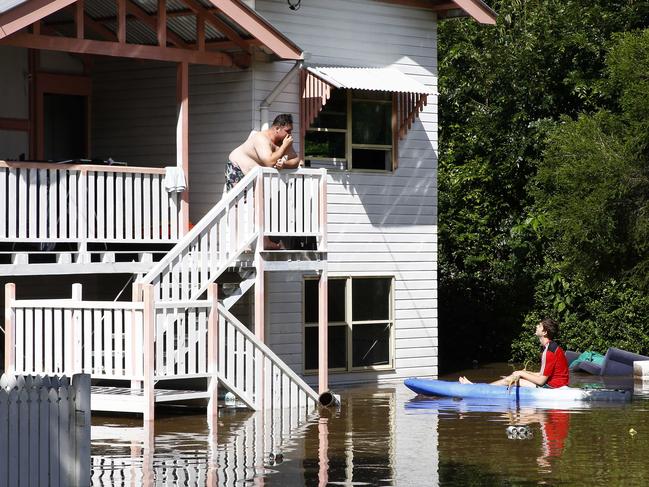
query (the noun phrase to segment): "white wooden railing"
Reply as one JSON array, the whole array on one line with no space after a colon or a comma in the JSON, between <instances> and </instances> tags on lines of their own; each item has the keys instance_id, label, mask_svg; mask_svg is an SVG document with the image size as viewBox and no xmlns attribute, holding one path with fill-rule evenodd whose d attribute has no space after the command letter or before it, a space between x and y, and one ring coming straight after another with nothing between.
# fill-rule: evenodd
<instances>
[{"instance_id":1,"label":"white wooden railing","mask_svg":"<svg viewBox=\"0 0 649 487\"><path fill-rule=\"evenodd\" d=\"M164 187L165 170L161 168L127 167L92 165L72 165L0 161L0 241L23 242L69 242L88 243L99 242L172 243L177 241L182 233L181 228L180 193L168 193Z\"/></svg>"},{"instance_id":2,"label":"white wooden railing","mask_svg":"<svg viewBox=\"0 0 649 487\"><path fill-rule=\"evenodd\" d=\"M245 397L250 398L256 409L291 408L310 410L316 406L318 399L317 393L309 386L267 346L262 342L235 317L221 305L218 305L219 321L219 340L218 369L221 379L228 385L243 393Z\"/></svg>"},{"instance_id":3,"label":"white wooden railing","mask_svg":"<svg viewBox=\"0 0 649 487\"><path fill-rule=\"evenodd\" d=\"M279 172L271 168L255 168L214 206L165 256L138 282L155 285L156 300L198 299L205 291L209 283L215 281L259 236L288 235L314 237L318 244L318 250L326 250L326 170L299 169Z\"/></svg>"},{"instance_id":4,"label":"white wooden railing","mask_svg":"<svg viewBox=\"0 0 649 487\"><path fill-rule=\"evenodd\" d=\"M73 285L73 299L45 300L15 300L15 285L9 283L5 289L5 367L8 372L22 374L61 374L88 373L94 379L142 381L144 389L143 401L154 401L153 384L158 380L198 377L216 377L253 409L282 408L312 409L317 403L317 394L264 344L228 311L217 303L216 284L210 284L209 300L177 301L153 301L153 285L140 285L142 300L127 302L82 301L80 284Z\"/></svg>"},{"instance_id":5,"label":"white wooden railing","mask_svg":"<svg viewBox=\"0 0 649 487\"><path fill-rule=\"evenodd\" d=\"M90 485L90 378L86 375L75 375L71 381L66 377L25 377L6 374L0 380L0 486L41 486L63 487L74 486L85 487Z\"/></svg>"}]
</instances>

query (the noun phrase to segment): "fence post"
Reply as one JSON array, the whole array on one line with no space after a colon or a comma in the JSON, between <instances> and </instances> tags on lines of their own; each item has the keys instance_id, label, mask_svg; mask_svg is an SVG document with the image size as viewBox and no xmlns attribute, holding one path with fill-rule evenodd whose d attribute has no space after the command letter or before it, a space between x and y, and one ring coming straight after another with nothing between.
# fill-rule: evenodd
<instances>
[{"instance_id":1,"label":"fence post","mask_svg":"<svg viewBox=\"0 0 649 487\"><path fill-rule=\"evenodd\" d=\"M146 284L142 286L144 307L143 317L144 327L144 385L144 403L143 418L145 423L154 421L154 408L155 404L154 391L154 363L155 313L153 296L155 287L151 284Z\"/></svg>"},{"instance_id":2,"label":"fence post","mask_svg":"<svg viewBox=\"0 0 649 487\"><path fill-rule=\"evenodd\" d=\"M12 374L15 372L15 316L12 308L15 300L15 283L6 283L5 286L5 368L5 373Z\"/></svg>"},{"instance_id":3,"label":"fence post","mask_svg":"<svg viewBox=\"0 0 649 487\"><path fill-rule=\"evenodd\" d=\"M128 352L130 356L131 364L130 370L133 374L138 370L137 363L137 358L141 352L137 350L137 331L136 327L137 323L136 316L136 311L132 310L131 313L131 348ZM142 302L142 284L134 283L132 286L132 302ZM131 389L141 389L142 385L140 380L131 380Z\"/></svg>"},{"instance_id":4,"label":"fence post","mask_svg":"<svg viewBox=\"0 0 649 487\"><path fill-rule=\"evenodd\" d=\"M219 334L218 325L219 321L218 310L218 287L216 283L210 283L207 290L210 307L208 319L208 371L210 375L209 382L209 400L207 413L209 422L212 428L217 428L218 402L218 338Z\"/></svg>"},{"instance_id":5,"label":"fence post","mask_svg":"<svg viewBox=\"0 0 649 487\"><path fill-rule=\"evenodd\" d=\"M82 372L81 367L82 350L81 347L81 309L74 309L72 316L72 322L68 324L68 333L66 333L66 348L68 351L68 362L66 368L70 375ZM82 300L82 286L79 282L72 285L72 302L78 302ZM76 305L73 303L73 307Z\"/></svg>"},{"instance_id":6,"label":"fence post","mask_svg":"<svg viewBox=\"0 0 649 487\"><path fill-rule=\"evenodd\" d=\"M89 374L75 374L72 378L72 382L71 386L73 397L73 406L71 409L71 415L70 424L74 425L73 436L75 444L75 456L74 475L75 485L82 487L90 486L90 477L91 455L90 448L91 434L91 410L90 397L91 383Z\"/></svg>"},{"instance_id":7,"label":"fence post","mask_svg":"<svg viewBox=\"0 0 649 487\"><path fill-rule=\"evenodd\" d=\"M89 263L91 259L90 258L87 251L88 227L88 192L87 188L88 184L88 171L84 168L79 169L79 182L77 203L78 207L77 211L78 215L78 224L79 228L78 233L79 242L78 247L78 263Z\"/></svg>"},{"instance_id":8,"label":"fence post","mask_svg":"<svg viewBox=\"0 0 649 487\"><path fill-rule=\"evenodd\" d=\"M321 170L319 204L319 222L320 244L318 250L322 252L327 252L327 175L327 170L323 168Z\"/></svg>"}]
</instances>

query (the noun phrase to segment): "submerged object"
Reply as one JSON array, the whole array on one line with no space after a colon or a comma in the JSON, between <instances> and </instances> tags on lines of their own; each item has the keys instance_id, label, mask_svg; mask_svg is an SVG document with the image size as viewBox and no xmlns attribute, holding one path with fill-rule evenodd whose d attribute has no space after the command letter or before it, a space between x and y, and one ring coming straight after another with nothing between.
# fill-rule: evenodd
<instances>
[{"instance_id":1,"label":"submerged object","mask_svg":"<svg viewBox=\"0 0 649 487\"><path fill-rule=\"evenodd\" d=\"M581 362L579 365L579 370L585 372L595 375L610 376L633 376L634 361L640 361L649 360L649 357L641 355L610 346L601 364L601 365L589 362Z\"/></svg>"},{"instance_id":2,"label":"submerged object","mask_svg":"<svg viewBox=\"0 0 649 487\"><path fill-rule=\"evenodd\" d=\"M464 384L456 382L429 379L411 378L404 381L407 387L418 394L433 396L464 398L475 398L527 402L536 402L540 401L555 402L592 401L629 401L631 397L631 392L627 390L596 389L584 389L565 387L554 389L529 387L492 385L484 383Z\"/></svg>"}]
</instances>

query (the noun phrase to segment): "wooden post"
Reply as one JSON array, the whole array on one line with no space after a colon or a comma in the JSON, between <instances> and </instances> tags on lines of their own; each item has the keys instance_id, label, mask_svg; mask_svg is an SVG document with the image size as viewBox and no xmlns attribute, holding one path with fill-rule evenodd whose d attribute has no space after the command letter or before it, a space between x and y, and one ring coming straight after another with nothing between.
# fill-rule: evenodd
<instances>
[{"instance_id":1,"label":"wooden post","mask_svg":"<svg viewBox=\"0 0 649 487\"><path fill-rule=\"evenodd\" d=\"M126 0L117 0L117 37L119 43L126 43Z\"/></svg>"},{"instance_id":2,"label":"wooden post","mask_svg":"<svg viewBox=\"0 0 649 487\"><path fill-rule=\"evenodd\" d=\"M13 374L15 370L15 316L12 307L15 300L15 283L7 283L5 286L5 368L5 373Z\"/></svg>"},{"instance_id":3,"label":"wooden post","mask_svg":"<svg viewBox=\"0 0 649 487\"><path fill-rule=\"evenodd\" d=\"M68 370L70 374L77 374L82 372L82 344L81 340L82 336L81 310L76 309L73 313L72 318L72 323L69 324L69 332L67 333L70 358ZM72 301L82 301L82 286L79 282L72 285Z\"/></svg>"},{"instance_id":4,"label":"wooden post","mask_svg":"<svg viewBox=\"0 0 649 487\"><path fill-rule=\"evenodd\" d=\"M219 332L218 327L219 320L217 304L218 306L218 287L216 283L210 283L207 288L208 296L208 300L211 306L209 311L208 324L208 371L210 375L209 382L209 400L207 413L210 426L214 431L217 427L218 407L218 336Z\"/></svg>"},{"instance_id":5,"label":"wooden post","mask_svg":"<svg viewBox=\"0 0 649 487\"><path fill-rule=\"evenodd\" d=\"M150 284L143 285L144 319L144 388L144 402L143 419L145 424L154 421L154 409L155 405L154 388L154 350L155 328L154 291L154 287Z\"/></svg>"},{"instance_id":6,"label":"wooden post","mask_svg":"<svg viewBox=\"0 0 649 487\"><path fill-rule=\"evenodd\" d=\"M318 366L319 386L318 394L322 394L328 390L328 281L327 268L322 270L319 280L319 305L318 326L319 348L318 352L319 356Z\"/></svg>"},{"instance_id":7,"label":"wooden post","mask_svg":"<svg viewBox=\"0 0 649 487\"><path fill-rule=\"evenodd\" d=\"M260 171L256 181L255 194L255 221L258 234L257 241L257 245L255 262L256 266L255 297L255 334L260 341L265 342L264 317L265 319L265 301L264 297L265 293L264 286L264 261L262 255L264 248L264 187L264 173Z\"/></svg>"},{"instance_id":8,"label":"wooden post","mask_svg":"<svg viewBox=\"0 0 649 487\"><path fill-rule=\"evenodd\" d=\"M82 486L90 485L91 475L90 476L91 456L90 448L91 436L91 410L90 397L91 383L89 374L75 374L72 378L72 386L74 406L71 410L73 417L75 428L75 439L76 446L75 451L76 455L74 466L75 473L74 474L75 485Z\"/></svg>"},{"instance_id":9,"label":"wooden post","mask_svg":"<svg viewBox=\"0 0 649 487\"><path fill-rule=\"evenodd\" d=\"M137 323L135 318L136 312L132 310L131 315L131 348L128 352L130 356L131 364L130 370L133 372L137 370L137 358L141 352L136 348L137 340L136 341L137 333L136 327ZM134 283L132 286L132 302L142 302L142 284ZM142 387L141 380L131 380L131 389L138 390Z\"/></svg>"},{"instance_id":10,"label":"wooden post","mask_svg":"<svg viewBox=\"0 0 649 487\"><path fill-rule=\"evenodd\" d=\"M189 119L188 115L189 105L189 95L188 91L189 79L189 70L187 62L182 62L177 65L177 108L178 114L177 119L176 142L177 166L184 173L186 184L189 182L188 174L189 154ZM181 229L183 236L189 231L189 193L187 189L182 193L181 208Z\"/></svg>"},{"instance_id":11,"label":"wooden post","mask_svg":"<svg viewBox=\"0 0 649 487\"><path fill-rule=\"evenodd\" d=\"M84 13L84 0L77 0L75 8L75 17L76 35L77 39L83 39L85 34L84 21L85 20Z\"/></svg>"},{"instance_id":12,"label":"wooden post","mask_svg":"<svg viewBox=\"0 0 649 487\"><path fill-rule=\"evenodd\" d=\"M321 170L321 177L319 185L319 224L320 240L319 251L323 252L327 252L327 217L328 213L327 208L327 170L323 168Z\"/></svg>"},{"instance_id":13,"label":"wooden post","mask_svg":"<svg viewBox=\"0 0 649 487\"><path fill-rule=\"evenodd\" d=\"M158 45L162 47L166 47L167 41L166 39L167 29L166 0L158 0L157 23L157 31Z\"/></svg>"}]
</instances>

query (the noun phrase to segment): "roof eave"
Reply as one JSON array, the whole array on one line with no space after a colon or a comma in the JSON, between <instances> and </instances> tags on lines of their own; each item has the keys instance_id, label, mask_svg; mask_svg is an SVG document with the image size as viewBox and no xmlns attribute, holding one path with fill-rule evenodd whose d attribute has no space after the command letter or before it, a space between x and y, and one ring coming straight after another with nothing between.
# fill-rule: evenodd
<instances>
[{"instance_id":1,"label":"roof eave","mask_svg":"<svg viewBox=\"0 0 649 487\"><path fill-rule=\"evenodd\" d=\"M455 4L478 22L483 24L496 25L497 13L481 0L452 0Z\"/></svg>"}]
</instances>

